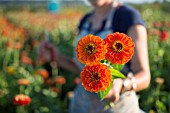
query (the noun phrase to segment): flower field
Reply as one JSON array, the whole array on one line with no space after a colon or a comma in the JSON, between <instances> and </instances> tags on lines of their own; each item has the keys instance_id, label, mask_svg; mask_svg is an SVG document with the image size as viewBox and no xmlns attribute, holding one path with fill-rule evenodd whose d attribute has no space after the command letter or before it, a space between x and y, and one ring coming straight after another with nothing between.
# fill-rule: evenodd
<instances>
[{"instance_id":1,"label":"flower field","mask_svg":"<svg viewBox=\"0 0 170 113\"><path fill-rule=\"evenodd\" d=\"M80 19L89 8L73 7L67 8L63 7L60 12L55 13L51 13L43 7L31 10L31 7L23 9L8 8L3 7L0 11L0 112L5 113L68 113L69 100L73 94L74 87L80 82L79 76L57 66L55 62L44 63L38 56L40 43L44 40L49 40L59 48L62 53L70 57L73 57L73 45L78 33L76 28ZM169 4L147 4L138 6L134 5L140 12L145 21L148 32L148 41L150 65L152 79L149 88L143 91L136 93L139 95L140 107L145 111L149 113L170 113L170 75L169 77L170 69L170 30L170 11L168 8Z\"/></svg>"}]
</instances>

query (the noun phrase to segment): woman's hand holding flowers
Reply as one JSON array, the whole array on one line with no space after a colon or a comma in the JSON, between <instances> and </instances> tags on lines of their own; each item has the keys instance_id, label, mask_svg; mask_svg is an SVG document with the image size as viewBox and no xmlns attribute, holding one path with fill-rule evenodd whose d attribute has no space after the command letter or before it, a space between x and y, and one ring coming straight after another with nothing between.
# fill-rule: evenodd
<instances>
[{"instance_id":1,"label":"woman's hand holding flowers","mask_svg":"<svg viewBox=\"0 0 170 113\"><path fill-rule=\"evenodd\" d=\"M105 98L105 99L115 103L119 100L121 91L122 91L123 85L123 80L119 78L116 79L115 78L112 86L112 87L109 92Z\"/></svg>"}]
</instances>

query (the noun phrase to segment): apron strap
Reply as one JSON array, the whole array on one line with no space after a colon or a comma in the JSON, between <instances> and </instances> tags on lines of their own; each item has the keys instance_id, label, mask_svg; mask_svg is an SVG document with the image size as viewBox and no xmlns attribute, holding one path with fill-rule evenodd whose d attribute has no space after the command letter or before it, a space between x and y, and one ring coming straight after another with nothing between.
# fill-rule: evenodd
<instances>
[{"instance_id":1,"label":"apron strap","mask_svg":"<svg viewBox=\"0 0 170 113\"><path fill-rule=\"evenodd\" d=\"M109 15L104 28L107 29L109 28L110 29L114 28L112 26L113 21L112 23L114 17L115 11L115 9L113 7Z\"/></svg>"}]
</instances>

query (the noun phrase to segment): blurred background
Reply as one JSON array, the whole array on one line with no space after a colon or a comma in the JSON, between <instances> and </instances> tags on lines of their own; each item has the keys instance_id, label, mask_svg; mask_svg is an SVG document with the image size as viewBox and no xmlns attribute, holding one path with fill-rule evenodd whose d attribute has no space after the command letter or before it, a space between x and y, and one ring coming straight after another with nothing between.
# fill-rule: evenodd
<instances>
[{"instance_id":1,"label":"blurred background","mask_svg":"<svg viewBox=\"0 0 170 113\"><path fill-rule=\"evenodd\" d=\"M0 0L0 113L21 113L21 109L23 113L68 113L68 107L70 99L73 94L73 90L80 81L79 76L61 68L58 68L56 62L43 63L38 57L39 45L41 41L46 40L50 41L57 46L58 46L62 53L73 58L72 50L73 52L73 45L78 33L77 28L79 21L84 14L90 10L89 4L85 1L79 0L47 0L49 1L41 0ZM170 0L121 0L119 1L125 4L130 5L138 9L146 23L148 34L149 55L152 80L149 88L143 91L138 93L140 103L140 107L148 113L170 113L170 74L170 36L170 18ZM22 102L17 105L13 103L13 102L16 94L24 94L30 96L31 102L24 106Z\"/></svg>"}]
</instances>

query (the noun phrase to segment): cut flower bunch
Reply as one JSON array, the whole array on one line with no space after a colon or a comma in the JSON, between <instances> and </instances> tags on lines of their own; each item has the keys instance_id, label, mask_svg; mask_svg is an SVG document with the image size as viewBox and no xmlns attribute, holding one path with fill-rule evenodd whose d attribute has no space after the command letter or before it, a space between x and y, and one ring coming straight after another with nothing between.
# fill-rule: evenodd
<instances>
[{"instance_id":1,"label":"cut flower bunch","mask_svg":"<svg viewBox=\"0 0 170 113\"><path fill-rule=\"evenodd\" d=\"M125 77L120 71L123 67L132 57L134 53L134 43L131 38L126 35L122 33L116 32L117 33L108 34L104 40L98 36L93 35L89 34L83 37L79 40L77 45L76 47L76 51L77 55L76 56L81 63L86 65L85 66L81 72L80 75L82 82L83 87L88 91L97 93L98 94L100 99L103 100L108 93L110 89L111 88L115 78L125 78Z\"/></svg>"}]
</instances>

